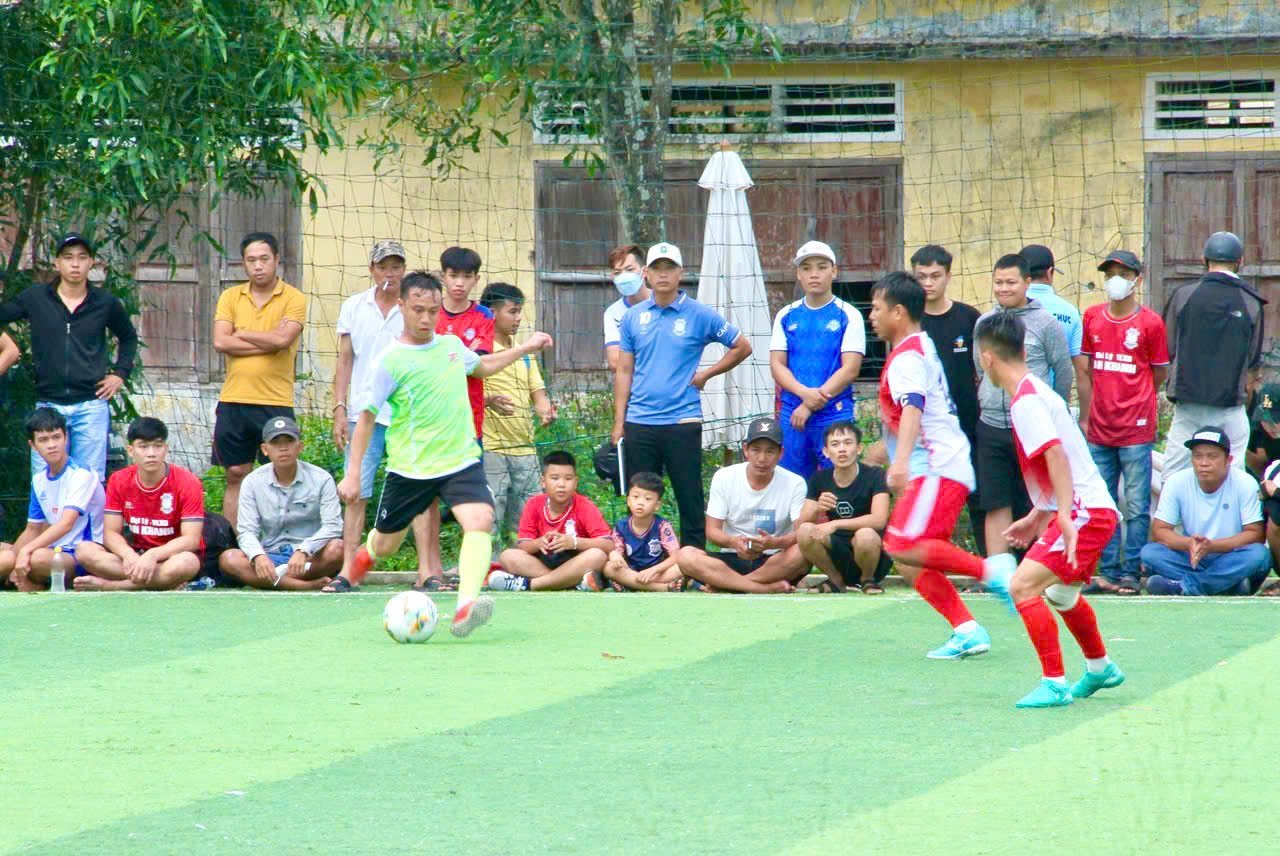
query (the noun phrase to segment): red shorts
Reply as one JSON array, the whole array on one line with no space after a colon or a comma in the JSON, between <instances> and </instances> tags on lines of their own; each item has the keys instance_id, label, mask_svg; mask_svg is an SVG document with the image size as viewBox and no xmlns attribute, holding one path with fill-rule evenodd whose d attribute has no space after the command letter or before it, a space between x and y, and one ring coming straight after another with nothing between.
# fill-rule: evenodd
<instances>
[{"instance_id":1,"label":"red shorts","mask_svg":"<svg viewBox=\"0 0 1280 856\"><path fill-rule=\"evenodd\" d=\"M1024 557L1048 567L1063 583L1087 583L1091 578L1098 561L1112 537L1118 522L1118 514L1110 509L1083 509L1073 512L1072 517L1077 527L1076 567L1072 568L1068 563L1056 513L1045 532L1031 547Z\"/></svg>"},{"instance_id":2,"label":"red shorts","mask_svg":"<svg viewBox=\"0 0 1280 856\"><path fill-rule=\"evenodd\" d=\"M963 484L940 476L924 476L913 479L893 509L883 542L885 550L890 553L901 552L924 540L950 540L961 511L965 506L970 490Z\"/></svg>"}]
</instances>

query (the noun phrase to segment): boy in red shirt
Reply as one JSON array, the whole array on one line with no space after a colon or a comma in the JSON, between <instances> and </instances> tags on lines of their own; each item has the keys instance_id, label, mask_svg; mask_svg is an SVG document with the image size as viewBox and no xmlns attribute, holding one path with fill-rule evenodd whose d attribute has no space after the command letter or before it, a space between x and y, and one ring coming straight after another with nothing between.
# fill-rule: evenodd
<instances>
[{"instance_id":1,"label":"boy in red shirt","mask_svg":"<svg viewBox=\"0 0 1280 856\"><path fill-rule=\"evenodd\" d=\"M500 554L499 561L505 570L491 572L488 582L489 589L518 591L567 589L575 587L585 575L602 570L614 546L609 525L591 500L577 492L578 482L575 457L566 451L552 451L543 458L542 483L544 492L530 499L524 509L519 526L517 545Z\"/></svg>"},{"instance_id":2,"label":"boy in red shirt","mask_svg":"<svg viewBox=\"0 0 1280 856\"><path fill-rule=\"evenodd\" d=\"M482 261L477 251L454 245L443 252L440 261L442 271L443 297L435 333L456 335L467 348L479 354L491 354L494 348L494 317L492 311L469 297L478 284ZM439 504L435 502L427 513L427 562L429 575L441 576L444 572L439 552L441 517ZM480 377L468 376L467 387L477 442L482 444L485 401L484 382Z\"/></svg>"},{"instance_id":3,"label":"boy in red shirt","mask_svg":"<svg viewBox=\"0 0 1280 856\"><path fill-rule=\"evenodd\" d=\"M1158 389L1164 384L1170 362L1164 322L1158 314L1137 302L1136 290L1142 281L1140 260L1131 251L1119 250L1110 253L1097 269L1106 277L1104 285L1109 302L1089 307L1083 317L1083 352L1090 360L1093 394L1090 409L1080 417L1091 455L1114 501L1119 502L1119 477L1123 474L1125 487L1123 552L1119 527L1104 552L1091 590L1131 595L1139 594L1140 552L1149 540L1152 458L1157 425Z\"/></svg>"},{"instance_id":4,"label":"boy in red shirt","mask_svg":"<svg viewBox=\"0 0 1280 856\"><path fill-rule=\"evenodd\" d=\"M980 320L975 332L983 372L1011 398L1010 414L1019 462L1034 509L1001 533L1014 546L1029 549L1010 581L1010 593L1040 659L1043 677L1039 686L1015 704L1020 708L1058 707L1122 683L1126 677L1108 657L1091 605L1080 594L1116 527L1118 512L1091 457L1085 439L1060 396L1042 380L1029 372L1024 358L1025 328L1021 319L1012 313L998 313ZM1048 606L1057 611L1085 654L1087 671L1071 688L1067 685L1056 623Z\"/></svg>"},{"instance_id":5,"label":"boy in red shirt","mask_svg":"<svg viewBox=\"0 0 1280 856\"><path fill-rule=\"evenodd\" d=\"M169 590L193 579L200 570L204 514L202 482L191 472L166 462L168 427L159 419L141 416L132 422L127 432L128 452L134 464L113 474L107 483L104 528L104 546L85 541L77 548L76 559L89 573L74 580L76 590Z\"/></svg>"}]
</instances>

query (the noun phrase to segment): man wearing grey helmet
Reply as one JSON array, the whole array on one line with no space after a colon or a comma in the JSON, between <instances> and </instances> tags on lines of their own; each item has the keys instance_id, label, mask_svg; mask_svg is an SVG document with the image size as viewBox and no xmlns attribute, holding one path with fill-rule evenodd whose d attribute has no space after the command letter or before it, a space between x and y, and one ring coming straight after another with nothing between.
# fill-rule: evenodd
<instances>
[{"instance_id":1,"label":"man wearing grey helmet","mask_svg":"<svg viewBox=\"0 0 1280 856\"><path fill-rule=\"evenodd\" d=\"M1175 473L1190 466L1190 454L1184 444L1201 425L1220 425L1230 440L1232 466L1243 467L1250 423L1245 408L1248 385L1261 366L1263 342L1263 306L1267 301L1238 275L1244 253L1243 241L1233 233L1223 231L1212 234L1205 245L1203 256L1208 271L1199 281L1182 286L1169 299L1164 314L1171 365L1167 390L1168 397L1174 404L1174 414L1167 441L1163 478L1165 482Z\"/></svg>"}]
</instances>

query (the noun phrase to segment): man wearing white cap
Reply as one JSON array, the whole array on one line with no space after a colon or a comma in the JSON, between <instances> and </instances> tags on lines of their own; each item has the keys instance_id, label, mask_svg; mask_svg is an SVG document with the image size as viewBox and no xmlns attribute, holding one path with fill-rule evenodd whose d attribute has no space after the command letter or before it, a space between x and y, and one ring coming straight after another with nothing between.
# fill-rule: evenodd
<instances>
[{"instance_id":1,"label":"man wearing white cap","mask_svg":"<svg viewBox=\"0 0 1280 856\"><path fill-rule=\"evenodd\" d=\"M701 391L708 380L732 369L752 353L751 341L715 311L688 296L678 288L684 264L678 246L664 242L649 248L644 274L653 294L625 312L620 328L620 351L615 380L615 415L611 439L614 444L623 438L626 473L666 471L679 509L681 543L699 548L705 547L705 502L701 473ZM706 345L717 341L728 349L721 359L708 369L697 369Z\"/></svg>"},{"instance_id":2,"label":"man wearing white cap","mask_svg":"<svg viewBox=\"0 0 1280 856\"><path fill-rule=\"evenodd\" d=\"M824 431L831 423L854 420L854 401L851 384L859 373L866 348L863 318L857 309L833 295L833 283L838 270L831 246L816 240L801 245L794 259L798 282L806 296L783 308L775 318L770 347L771 374L781 390L781 420L784 435L782 467L806 479L817 469L832 466L822 453Z\"/></svg>"}]
</instances>

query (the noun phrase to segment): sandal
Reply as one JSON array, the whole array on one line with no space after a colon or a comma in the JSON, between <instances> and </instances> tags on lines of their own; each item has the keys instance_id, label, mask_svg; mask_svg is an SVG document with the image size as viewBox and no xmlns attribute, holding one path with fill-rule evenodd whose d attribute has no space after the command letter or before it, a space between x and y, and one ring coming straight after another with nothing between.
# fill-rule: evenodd
<instances>
[{"instance_id":1,"label":"sandal","mask_svg":"<svg viewBox=\"0 0 1280 856\"><path fill-rule=\"evenodd\" d=\"M809 590L819 593L836 594L846 593L846 589L843 589L830 579L828 579ZM856 586L850 586L850 588L856 588Z\"/></svg>"},{"instance_id":2,"label":"sandal","mask_svg":"<svg viewBox=\"0 0 1280 856\"><path fill-rule=\"evenodd\" d=\"M861 583L861 590L864 595L878 595L883 594L885 590L879 582L873 580Z\"/></svg>"},{"instance_id":3,"label":"sandal","mask_svg":"<svg viewBox=\"0 0 1280 856\"><path fill-rule=\"evenodd\" d=\"M421 583L416 583L412 586L412 590L424 593L457 591L457 583L452 583L446 578L431 575Z\"/></svg>"},{"instance_id":4,"label":"sandal","mask_svg":"<svg viewBox=\"0 0 1280 856\"><path fill-rule=\"evenodd\" d=\"M320 589L321 592L328 593L347 593L358 590L358 586L353 586L348 579L342 576L337 576L329 583Z\"/></svg>"}]
</instances>

